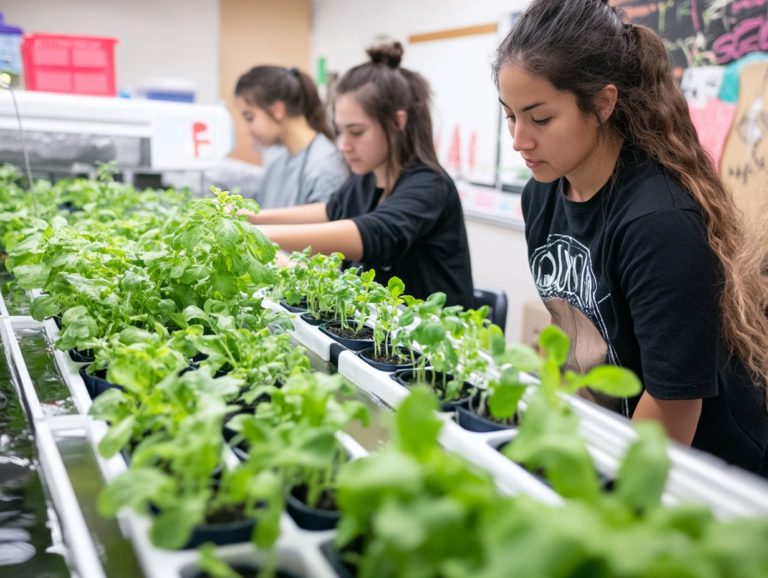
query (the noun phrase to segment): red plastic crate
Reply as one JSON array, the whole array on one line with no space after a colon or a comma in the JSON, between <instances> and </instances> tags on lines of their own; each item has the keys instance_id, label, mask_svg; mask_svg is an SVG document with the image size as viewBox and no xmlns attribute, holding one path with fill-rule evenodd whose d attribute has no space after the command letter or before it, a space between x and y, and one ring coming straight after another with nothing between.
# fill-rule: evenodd
<instances>
[{"instance_id":1,"label":"red plastic crate","mask_svg":"<svg viewBox=\"0 0 768 578\"><path fill-rule=\"evenodd\" d=\"M25 34L21 46L26 90L110 96L116 96L114 56L114 46L117 40L112 38L43 34Z\"/></svg>"}]
</instances>

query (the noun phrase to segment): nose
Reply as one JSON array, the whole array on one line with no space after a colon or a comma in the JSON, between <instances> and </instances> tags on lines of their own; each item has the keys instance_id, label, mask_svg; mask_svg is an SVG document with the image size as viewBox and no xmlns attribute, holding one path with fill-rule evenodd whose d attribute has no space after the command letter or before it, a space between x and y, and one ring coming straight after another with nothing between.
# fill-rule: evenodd
<instances>
[{"instance_id":1,"label":"nose","mask_svg":"<svg viewBox=\"0 0 768 578\"><path fill-rule=\"evenodd\" d=\"M346 137L343 133L338 135L336 144L338 149L342 152L347 152L351 151L351 143L350 139Z\"/></svg>"},{"instance_id":2,"label":"nose","mask_svg":"<svg viewBox=\"0 0 768 578\"><path fill-rule=\"evenodd\" d=\"M519 122L510 126L510 133L513 139L513 150L518 152L532 150L535 145L529 132L523 123Z\"/></svg>"}]
</instances>

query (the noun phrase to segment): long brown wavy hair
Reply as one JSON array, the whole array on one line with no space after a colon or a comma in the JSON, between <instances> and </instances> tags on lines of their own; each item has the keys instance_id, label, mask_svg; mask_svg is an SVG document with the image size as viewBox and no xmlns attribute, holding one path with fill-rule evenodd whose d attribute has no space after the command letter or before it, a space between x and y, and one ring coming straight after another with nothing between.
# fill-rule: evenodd
<instances>
[{"instance_id":1,"label":"long brown wavy hair","mask_svg":"<svg viewBox=\"0 0 768 578\"><path fill-rule=\"evenodd\" d=\"M618 90L616 109L606 124L626 141L639 147L673 174L699 205L706 223L709 244L719 260L723 284L720 297L721 326L727 344L745 363L758 383L768 386L768 231L768 222L757 236L748 237L733 199L718 177L714 163L699 141L685 98L673 79L668 55L661 39L655 32L644 26L625 24L623 12L609 5L606 0L535 0L498 48L493 70L498 85L498 72L505 65L520 65L533 74L546 78L558 89L575 95L579 108L585 113L597 116L594 97L605 85L614 84Z\"/></svg>"}]
</instances>

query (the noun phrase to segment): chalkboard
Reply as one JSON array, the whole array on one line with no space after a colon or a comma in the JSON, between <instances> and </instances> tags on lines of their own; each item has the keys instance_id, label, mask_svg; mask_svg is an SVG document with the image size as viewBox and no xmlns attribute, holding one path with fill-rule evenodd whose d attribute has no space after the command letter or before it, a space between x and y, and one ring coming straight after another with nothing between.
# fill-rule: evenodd
<instances>
[{"instance_id":1,"label":"chalkboard","mask_svg":"<svg viewBox=\"0 0 768 578\"><path fill-rule=\"evenodd\" d=\"M672 58L678 77L682 75L682 70L689 66L712 65L723 65L738 59L751 52L768 51L768 0L611 0L611 4L624 9L630 22L648 26L658 32L663 39Z\"/></svg>"}]
</instances>

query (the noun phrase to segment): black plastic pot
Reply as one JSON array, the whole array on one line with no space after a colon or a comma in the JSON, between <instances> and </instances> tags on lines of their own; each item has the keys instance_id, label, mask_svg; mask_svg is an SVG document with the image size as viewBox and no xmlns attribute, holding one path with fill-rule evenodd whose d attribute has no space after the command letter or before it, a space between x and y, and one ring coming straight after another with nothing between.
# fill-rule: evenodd
<instances>
[{"instance_id":1,"label":"black plastic pot","mask_svg":"<svg viewBox=\"0 0 768 578\"><path fill-rule=\"evenodd\" d=\"M456 410L460 407L468 408L472 399L473 386L469 383L465 382L461 390L459 399L448 401L444 400L440 397L443 393L442 389L437 385L442 386L442 373L437 372L435 389L441 404L440 411L445 412L451 412ZM406 369L397 371L390 376L395 381L406 387L412 387L416 382L416 373L415 369ZM426 372L427 386L431 383L434 371L428 368ZM446 377L446 383L452 380L453 376L449 374Z\"/></svg>"},{"instance_id":2,"label":"black plastic pot","mask_svg":"<svg viewBox=\"0 0 768 578\"><path fill-rule=\"evenodd\" d=\"M498 431L512 429L514 425L503 424L488 418L479 415L471 411L466 407L457 407L457 423L462 427L467 430L481 433Z\"/></svg>"},{"instance_id":3,"label":"black plastic pot","mask_svg":"<svg viewBox=\"0 0 768 578\"><path fill-rule=\"evenodd\" d=\"M320 544L320 548L321 552L340 578L355 578L357 575L357 568L344 560L342 551L337 548L332 540ZM361 540L358 538L349 545L346 550L352 552L360 553L362 549Z\"/></svg>"},{"instance_id":4,"label":"black plastic pot","mask_svg":"<svg viewBox=\"0 0 768 578\"><path fill-rule=\"evenodd\" d=\"M92 350L80 351L75 349L71 349L68 353L73 361L83 363L91 363L96 359Z\"/></svg>"},{"instance_id":5,"label":"black plastic pot","mask_svg":"<svg viewBox=\"0 0 768 578\"><path fill-rule=\"evenodd\" d=\"M254 566L242 564L233 564L229 566L243 578L259 578L261 575L261 568ZM182 571L181 576L184 578L210 578L210 574L196 569L190 573ZM276 578L299 578L297 575L283 570L276 570L275 575Z\"/></svg>"},{"instance_id":6,"label":"black plastic pot","mask_svg":"<svg viewBox=\"0 0 768 578\"><path fill-rule=\"evenodd\" d=\"M306 312L307 308L306 307L306 299L302 299L298 305L290 305L282 299L279 303L280 305L290 312L299 313Z\"/></svg>"},{"instance_id":7,"label":"black plastic pot","mask_svg":"<svg viewBox=\"0 0 768 578\"><path fill-rule=\"evenodd\" d=\"M310 325L318 326L324 323L333 321L336 319L330 318L318 318L314 317L311 313L305 312L300 315L300 318Z\"/></svg>"},{"instance_id":8,"label":"black plastic pot","mask_svg":"<svg viewBox=\"0 0 768 578\"><path fill-rule=\"evenodd\" d=\"M374 343L373 338L366 338L362 339L356 338L348 338L338 335L335 331L341 329L341 323L338 321L331 321L320 324L319 328L321 332L335 340L347 348L353 351L360 351L367 348L373 347ZM372 332L367 326L363 329L368 329Z\"/></svg>"},{"instance_id":9,"label":"black plastic pot","mask_svg":"<svg viewBox=\"0 0 768 578\"><path fill-rule=\"evenodd\" d=\"M85 365L80 367L78 371L85 384L87 390L92 399L94 399L109 389L114 388L122 389L122 387L116 384L110 382L106 379L107 369L100 369L91 374L87 371L89 365Z\"/></svg>"},{"instance_id":10,"label":"black plastic pot","mask_svg":"<svg viewBox=\"0 0 768 578\"><path fill-rule=\"evenodd\" d=\"M300 528L311 531L318 531L334 529L338 522L340 515L340 511L309 506L306 502L307 489L305 485L294 487L286 497L286 510Z\"/></svg>"},{"instance_id":11,"label":"black plastic pot","mask_svg":"<svg viewBox=\"0 0 768 578\"><path fill-rule=\"evenodd\" d=\"M189 360L189 365L191 369L198 369L201 362L208 358L208 355L203 353L198 352L196 355Z\"/></svg>"},{"instance_id":12,"label":"black plastic pot","mask_svg":"<svg viewBox=\"0 0 768 578\"><path fill-rule=\"evenodd\" d=\"M250 542L256 523L256 519L250 518L229 523L206 525L202 525L195 528L189 540L182 548L184 550L196 548L206 542L212 542L217 545L223 545Z\"/></svg>"},{"instance_id":13,"label":"black plastic pot","mask_svg":"<svg viewBox=\"0 0 768 578\"><path fill-rule=\"evenodd\" d=\"M358 352L359 357L373 367L382 371L388 372L392 372L403 369L413 369L413 364L410 359L410 352L406 349L402 347L398 347L396 351L402 354L406 360L404 363L397 364L374 359L374 347L369 347Z\"/></svg>"},{"instance_id":14,"label":"black plastic pot","mask_svg":"<svg viewBox=\"0 0 768 578\"><path fill-rule=\"evenodd\" d=\"M256 523L256 518L244 518L227 522L208 524L201 524L195 527L188 541L178 549L185 550L196 548L206 542L211 542L217 545L223 545L250 542ZM154 504L149 503L149 511L155 516L162 512Z\"/></svg>"}]
</instances>

